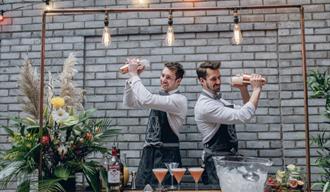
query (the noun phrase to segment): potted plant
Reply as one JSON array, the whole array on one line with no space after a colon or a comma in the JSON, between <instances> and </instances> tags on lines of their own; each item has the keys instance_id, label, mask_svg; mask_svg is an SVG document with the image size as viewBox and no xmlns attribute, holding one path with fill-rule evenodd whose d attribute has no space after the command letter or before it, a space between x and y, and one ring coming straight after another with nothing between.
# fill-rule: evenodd
<instances>
[{"instance_id":1,"label":"potted plant","mask_svg":"<svg viewBox=\"0 0 330 192\"><path fill-rule=\"evenodd\" d=\"M83 97L83 90L75 87L72 80L76 71L74 67L77 61L73 54L70 54L64 65L63 71L57 79L60 85L59 89L56 89L56 79L49 73L47 88L47 97L44 108L42 133L40 136L38 118L39 102L39 80L30 60L26 59L21 69L20 78L18 84L23 96L20 100L23 105L23 111L27 114L23 117L12 117L9 126L2 126L8 134L12 145L10 149L1 154L0 163L1 168L0 173L1 188L5 188L11 182L15 180L18 182L17 191L29 191L31 186L36 188L40 191L75 191L75 173L83 173L92 190L97 192L101 191L101 186L107 186L107 175L106 170L98 161L90 160L87 157L93 153L108 153L108 149L102 146L102 139L116 134L119 131L115 129L110 129L110 119L97 119L93 118L94 109L85 110L82 105ZM31 184L32 179L39 167L41 162L42 172L36 183L37 187ZM59 90L59 94L55 93Z\"/></svg>"},{"instance_id":2,"label":"potted plant","mask_svg":"<svg viewBox=\"0 0 330 192\"><path fill-rule=\"evenodd\" d=\"M313 143L317 144L318 150L317 152L319 156L316 161L316 165L322 169L323 173L322 173L320 181L314 184L313 188L318 186L322 188L324 192L330 192L330 136L329 132L325 129L313 139ZM308 84L312 92L312 98L321 98L325 99L325 115L330 121L330 76L326 72L322 73L316 71L312 71L309 77ZM330 122L328 121L323 123L329 124Z\"/></svg>"},{"instance_id":3,"label":"potted plant","mask_svg":"<svg viewBox=\"0 0 330 192\"><path fill-rule=\"evenodd\" d=\"M286 170L278 170L275 177L269 177L266 182L266 187L265 192L303 192L304 190L304 178L300 168L292 164L291 164L287 166Z\"/></svg>"}]
</instances>

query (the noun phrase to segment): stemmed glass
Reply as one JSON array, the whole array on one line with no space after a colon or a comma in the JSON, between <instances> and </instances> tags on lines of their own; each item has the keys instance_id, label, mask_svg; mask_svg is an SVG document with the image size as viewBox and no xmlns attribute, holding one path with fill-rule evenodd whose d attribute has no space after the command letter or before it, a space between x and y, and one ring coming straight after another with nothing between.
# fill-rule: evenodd
<instances>
[{"instance_id":1,"label":"stemmed glass","mask_svg":"<svg viewBox=\"0 0 330 192\"><path fill-rule=\"evenodd\" d=\"M179 165L180 164L175 162L171 162L169 163L165 163L165 165L168 169L170 173L171 177L171 185L169 189L175 189L174 185L173 184L173 173L172 171L173 169L178 167Z\"/></svg>"},{"instance_id":2,"label":"stemmed glass","mask_svg":"<svg viewBox=\"0 0 330 192\"><path fill-rule=\"evenodd\" d=\"M204 168L196 167L192 168L188 168L189 171L193 178L195 182L195 191L198 191L198 183L201 176L204 170Z\"/></svg>"},{"instance_id":3,"label":"stemmed glass","mask_svg":"<svg viewBox=\"0 0 330 192\"><path fill-rule=\"evenodd\" d=\"M164 179L168 171L168 169L162 168L156 168L152 169L152 170L158 181L159 182L158 186L158 190L161 191L162 191L162 182Z\"/></svg>"},{"instance_id":4,"label":"stemmed glass","mask_svg":"<svg viewBox=\"0 0 330 192\"><path fill-rule=\"evenodd\" d=\"M178 190L180 190L180 184L183 177L186 171L186 168L175 168L171 170L173 171L172 172L178 184L177 187Z\"/></svg>"}]
</instances>

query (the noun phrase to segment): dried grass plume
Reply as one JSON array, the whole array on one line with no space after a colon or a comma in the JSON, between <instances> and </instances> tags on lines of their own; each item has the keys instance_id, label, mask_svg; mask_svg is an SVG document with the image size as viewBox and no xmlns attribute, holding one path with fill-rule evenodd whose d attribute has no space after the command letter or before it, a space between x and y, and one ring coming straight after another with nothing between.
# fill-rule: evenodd
<instances>
[{"instance_id":1,"label":"dried grass plume","mask_svg":"<svg viewBox=\"0 0 330 192\"><path fill-rule=\"evenodd\" d=\"M61 88L60 96L64 98L66 103L66 106L75 107L73 108L83 109L82 103L83 99L83 90L79 88L76 88L73 82L73 78L75 74L78 71L74 68L77 61L77 60L73 53L70 53L69 57L65 60L63 68L63 72L59 75Z\"/></svg>"},{"instance_id":2,"label":"dried grass plume","mask_svg":"<svg viewBox=\"0 0 330 192\"><path fill-rule=\"evenodd\" d=\"M19 97L18 101L23 104L23 111L25 112L33 118L35 119L39 119L39 97L40 93L39 84L39 79L36 71L32 66L32 62L31 60L26 58L23 63L23 66L21 67L20 76L18 83L19 89L23 96Z\"/></svg>"}]
</instances>

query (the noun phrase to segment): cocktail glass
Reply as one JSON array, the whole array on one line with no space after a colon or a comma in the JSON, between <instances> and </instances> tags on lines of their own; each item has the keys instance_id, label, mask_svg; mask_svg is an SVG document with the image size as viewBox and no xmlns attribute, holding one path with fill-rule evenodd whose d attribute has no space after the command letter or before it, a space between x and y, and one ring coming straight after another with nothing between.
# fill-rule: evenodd
<instances>
[{"instance_id":1,"label":"cocktail glass","mask_svg":"<svg viewBox=\"0 0 330 192\"><path fill-rule=\"evenodd\" d=\"M180 190L180 184L183 177L186 171L186 168L174 168L173 167L172 172L178 184L177 187L178 190Z\"/></svg>"},{"instance_id":2,"label":"cocktail glass","mask_svg":"<svg viewBox=\"0 0 330 192\"><path fill-rule=\"evenodd\" d=\"M189 171L193 178L195 182L195 191L198 191L198 183L201 176L204 170L204 168L196 167L192 167L194 168L188 168Z\"/></svg>"},{"instance_id":3,"label":"cocktail glass","mask_svg":"<svg viewBox=\"0 0 330 192\"><path fill-rule=\"evenodd\" d=\"M180 164L175 162L171 162L169 163L165 163L165 165L168 169L170 173L171 177L171 185L169 189L175 189L174 185L173 184L173 174L172 170L173 168L177 168L179 165Z\"/></svg>"},{"instance_id":4,"label":"cocktail glass","mask_svg":"<svg viewBox=\"0 0 330 192\"><path fill-rule=\"evenodd\" d=\"M161 191L162 191L162 182L164 179L168 171L168 169L162 168L156 168L152 169L152 170L159 183L158 184L158 190Z\"/></svg>"}]
</instances>

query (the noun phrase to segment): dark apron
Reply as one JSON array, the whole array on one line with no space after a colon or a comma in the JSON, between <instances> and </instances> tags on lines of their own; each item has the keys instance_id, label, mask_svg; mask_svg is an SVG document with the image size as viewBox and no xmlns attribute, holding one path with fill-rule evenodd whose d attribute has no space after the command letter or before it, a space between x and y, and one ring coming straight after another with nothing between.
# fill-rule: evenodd
<instances>
[{"instance_id":1,"label":"dark apron","mask_svg":"<svg viewBox=\"0 0 330 192\"><path fill-rule=\"evenodd\" d=\"M182 164L179 148L179 138L173 131L169 124L166 112L161 111L152 109L150 113L146 133L145 140L148 145L143 148L142 156L139 165L136 177L136 185L138 189L144 188L145 184L150 184L155 187L158 183L158 182L153 174L152 169L155 168L166 168L164 163L169 162L178 162L180 168ZM170 184L170 174L167 174L162 184Z\"/></svg>"},{"instance_id":2,"label":"dark apron","mask_svg":"<svg viewBox=\"0 0 330 192\"><path fill-rule=\"evenodd\" d=\"M204 184L213 184L211 185L219 184L219 180L216 172L216 168L213 161L212 156L226 156L237 155L238 146L238 142L236 132L235 125L233 125L221 124L218 130L211 140L205 144L204 145L204 162L205 168L204 173L202 177L202 180ZM225 107L228 107L233 108L233 105L225 105ZM211 98L210 96L203 92L201 93L206 96Z\"/></svg>"}]
</instances>

